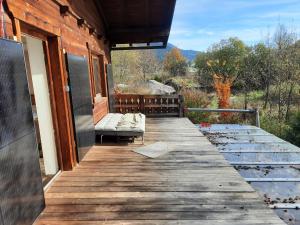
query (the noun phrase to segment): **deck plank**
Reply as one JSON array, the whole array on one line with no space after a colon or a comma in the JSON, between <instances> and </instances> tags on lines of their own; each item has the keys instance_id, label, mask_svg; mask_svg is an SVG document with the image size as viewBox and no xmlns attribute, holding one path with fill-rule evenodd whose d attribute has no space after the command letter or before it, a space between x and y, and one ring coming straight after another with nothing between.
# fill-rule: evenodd
<instances>
[{"instance_id":1,"label":"deck plank","mask_svg":"<svg viewBox=\"0 0 300 225\"><path fill-rule=\"evenodd\" d=\"M212 224L229 225L256 225L269 224L280 225L284 224L261 200L257 194L229 164L217 150L187 118L156 118L146 120L146 128L145 143L149 144L159 141L169 142L174 150L156 159L151 159L131 151L143 145L139 139L134 144L116 145L102 145L94 146L88 153L83 160L73 171L63 172L55 181L45 194L46 202L46 208L37 221L36 225L47 224L52 225L56 224L67 225L110 225L114 224L131 225L178 225Z\"/></svg>"}]
</instances>

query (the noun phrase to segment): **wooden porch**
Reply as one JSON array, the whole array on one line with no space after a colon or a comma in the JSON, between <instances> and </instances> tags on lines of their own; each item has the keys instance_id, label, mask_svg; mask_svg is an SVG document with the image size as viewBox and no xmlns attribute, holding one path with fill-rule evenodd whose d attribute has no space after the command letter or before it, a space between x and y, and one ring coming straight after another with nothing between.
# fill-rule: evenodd
<instances>
[{"instance_id":1,"label":"wooden porch","mask_svg":"<svg viewBox=\"0 0 300 225\"><path fill-rule=\"evenodd\" d=\"M145 145L158 141L171 142L175 150L155 159L151 159L131 151L142 144L138 139L134 144L122 145L103 145L93 147L80 164L72 172L63 172L46 192L46 208L35 224L63 225L65 224L72 225L120 224L125 225L133 224L137 225L152 224L162 225L167 224L180 224L191 225L195 224L208 225L220 224L224 225L277 224L284 224L272 211L265 206L257 194L229 164L217 150L198 130L187 118L157 118L155 119L147 119L145 141Z\"/></svg>"}]
</instances>

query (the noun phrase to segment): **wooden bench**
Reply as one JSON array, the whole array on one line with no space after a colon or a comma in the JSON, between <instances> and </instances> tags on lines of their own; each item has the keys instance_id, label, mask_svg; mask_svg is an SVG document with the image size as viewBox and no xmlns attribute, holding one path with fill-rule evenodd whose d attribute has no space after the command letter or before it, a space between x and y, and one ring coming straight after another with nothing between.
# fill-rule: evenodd
<instances>
[{"instance_id":1,"label":"wooden bench","mask_svg":"<svg viewBox=\"0 0 300 225\"><path fill-rule=\"evenodd\" d=\"M144 144L145 122L145 115L140 113L129 113L125 114L115 113L109 113L108 106L108 102L107 98L103 97L99 102L95 103L93 111L94 119L95 131L96 135L101 135L101 144L103 140L103 136L129 137L142 137Z\"/></svg>"},{"instance_id":2,"label":"wooden bench","mask_svg":"<svg viewBox=\"0 0 300 225\"><path fill-rule=\"evenodd\" d=\"M142 137L142 140L144 144L145 122L145 115L140 113L133 114L133 113L124 114L116 113L108 113L105 117L100 120L95 126L95 131L96 135L100 135L101 137L101 145L103 140L103 136L129 137L135 138L136 137Z\"/></svg>"}]
</instances>

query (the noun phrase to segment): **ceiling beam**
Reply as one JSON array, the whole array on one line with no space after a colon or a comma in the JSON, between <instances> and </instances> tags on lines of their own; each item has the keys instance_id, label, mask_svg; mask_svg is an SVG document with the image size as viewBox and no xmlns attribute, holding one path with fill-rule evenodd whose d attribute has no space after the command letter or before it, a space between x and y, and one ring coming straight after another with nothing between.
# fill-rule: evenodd
<instances>
[{"instance_id":1,"label":"ceiling beam","mask_svg":"<svg viewBox=\"0 0 300 225\"><path fill-rule=\"evenodd\" d=\"M127 10L127 4L126 0L121 0L121 7L122 19L122 23L123 27L127 25L126 20L126 14L128 13Z\"/></svg>"},{"instance_id":2,"label":"ceiling beam","mask_svg":"<svg viewBox=\"0 0 300 225\"><path fill-rule=\"evenodd\" d=\"M150 25L150 13L149 0L144 0L145 2L145 18L146 26L149 27Z\"/></svg>"},{"instance_id":3,"label":"ceiling beam","mask_svg":"<svg viewBox=\"0 0 300 225\"><path fill-rule=\"evenodd\" d=\"M98 12L103 22L105 30L106 29L110 28L109 27L109 25L104 13L103 8L101 4L101 1L99 0L94 0L94 5L95 3Z\"/></svg>"},{"instance_id":4,"label":"ceiling beam","mask_svg":"<svg viewBox=\"0 0 300 225\"><path fill-rule=\"evenodd\" d=\"M103 22L106 26L105 33L103 38L109 40L111 46L121 44L127 44L131 43L136 44L141 43L145 43L146 47L153 48L159 48L156 46L151 46L151 44L147 45L147 43L157 43L161 41L162 45L161 48L166 46L169 38L171 24L176 2L176 0L163 0L159 3L153 4L151 0L139 0L139 2L128 0L93 0L96 5ZM160 21L151 17L153 12L158 12L163 15L159 15ZM132 24L129 23L131 14L135 18L139 18L143 21L132 21ZM130 49L138 47L128 46ZM157 26L151 26L155 22Z\"/></svg>"},{"instance_id":5,"label":"ceiling beam","mask_svg":"<svg viewBox=\"0 0 300 225\"><path fill-rule=\"evenodd\" d=\"M154 34L157 36L165 36L169 35L169 28L161 27L140 27L136 28L117 28L109 30L108 33L109 36L126 35L142 34L144 35L149 33L150 34Z\"/></svg>"},{"instance_id":6,"label":"ceiling beam","mask_svg":"<svg viewBox=\"0 0 300 225\"><path fill-rule=\"evenodd\" d=\"M170 13L170 18L169 18L167 26L169 27L169 33L171 29L171 28L174 15L176 4L176 0L171 0ZM166 43L168 43L169 38L169 34L166 39Z\"/></svg>"},{"instance_id":7,"label":"ceiling beam","mask_svg":"<svg viewBox=\"0 0 300 225\"><path fill-rule=\"evenodd\" d=\"M112 47L111 49L112 51L129 50L138 50L153 49L162 49L167 47L164 45L161 46L146 46L132 47L134 46L130 47Z\"/></svg>"}]
</instances>

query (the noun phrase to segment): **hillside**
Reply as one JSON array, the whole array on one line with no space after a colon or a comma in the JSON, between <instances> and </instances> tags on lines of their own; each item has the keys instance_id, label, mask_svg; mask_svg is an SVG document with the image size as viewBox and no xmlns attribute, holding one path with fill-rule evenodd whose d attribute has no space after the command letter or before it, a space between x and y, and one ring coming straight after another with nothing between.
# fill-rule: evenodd
<instances>
[{"instance_id":1,"label":"hillside","mask_svg":"<svg viewBox=\"0 0 300 225\"><path fill-rule=\"evenodd\" d=\"M175 46L170 43L169 42L166 49L159 49L155 50L156 52L156 56L157 54L158 59L162 61L164 58L165 54L171 50L172 49L176 47L177 46ZM196 57L199 52L198 51L190 50L186 50L180 49L184 57L187 58L188 61L193 61Z\"/></svg>"}]
</instances>

